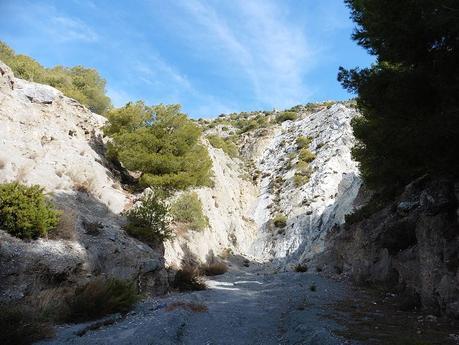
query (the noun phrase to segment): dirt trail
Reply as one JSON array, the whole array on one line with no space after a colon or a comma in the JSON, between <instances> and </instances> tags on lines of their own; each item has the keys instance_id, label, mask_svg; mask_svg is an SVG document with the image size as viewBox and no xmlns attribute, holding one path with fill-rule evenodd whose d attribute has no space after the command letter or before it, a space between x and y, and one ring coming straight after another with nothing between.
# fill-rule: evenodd
<instances>
[{"instance_id":1,"label":"dirt trail","mask_svg":"<svg viewBox=\"0 0 459 345\"><path fill-rule=\"evenodd\" d=\"M60 326L55 338L42 344L141 345L290 345L389 344L394 345L455 344L459 342L455 325L438 322L419 322L419 314L401 312L386 298L379 299L374 295L355 288L349 284L325 278L316 274L289 272L275 273L271 268L254 263L248 268L233 264L229 273L207 280L208 290L186 293L173 293L164 297L151 299L139 303L136 308L125 317L112 316L102 321L76 325ZM362 341L347 340L339 335Z\"/></svg>"},{"instance_id":2,"label":"dirt trail","mask_svg":"<svg viewBox=\"0 0 459 345\"><path fill-rule=\"evenodd\" d=\"M103 326L96 330L85 331L89 324L63 326L58 329L56 338L46 343L51 344L156 344L160 345L179 344L213 345L228 344L246 345L295 344L353 344L332 334L341 328L337 323L325 317L329 310L328 305L346 297L347 293L344 285L309 273L286 272L274 274L255 264L248 269L233 269L227 273L209 280L207 290L188 293L174 293L162 298L148 300L139 304L134 311L110 325Z\"/></svg>"}]
</instances>

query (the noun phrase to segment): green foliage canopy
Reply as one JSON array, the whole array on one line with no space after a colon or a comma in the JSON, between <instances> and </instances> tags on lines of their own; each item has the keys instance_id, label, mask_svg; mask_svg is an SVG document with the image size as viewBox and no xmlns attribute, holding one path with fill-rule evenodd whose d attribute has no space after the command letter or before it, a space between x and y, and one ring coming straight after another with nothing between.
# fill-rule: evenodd
<instances>
[{"instance_id":1,"label":"green foliage canopy","mask_svg":"<svg viewBox=\"0 0 459 345\"><path fill-rule=\"evenodd\" d=\"M357 26L353 35L354 40L378 59L370 68L345 70L341 66L338 79L347 90L358 93L357 103L363 115L353 121L354 133L358 141L353 151L354 158L359 161L365 182L374 189L393 189L424 173L457 175L459 171L459 162L457 155L459 140L459 8L456 0L391 1L387 0L346 0Z\"/></svg>"},{"instance_id":2,"label":"green foliage canopy","mask_svg":"<svg viewBox=\"0 0 459 345\"><path fill-rule=\"evenodd\" d=\"M211 184L211 170L212 162L205 147L199 143L201 131L185 114L181 113L179 105L160 105L149 107L140 101L135 103L128 103L124 107L110 110L107 114L108 123L104 130L105 134L111 136L113 140L108 149L109 155L116 157L130 170L142 172L141 182L145 185L160 187L167 189L184 189L190 186L203 186Z\"/></svg>"},{"instance_id":3,"label":"green foliage canopy","mask_svg":"<svg viewBox=\"0 0 459 345\"><path fill-rule=\"evenodd\" d=\"M42 236L46 236L49 230L55 228L59 221L59 214L46 199L42 189L39 185L27 186L15 183L0 184L0 229L5 230L12 235L24 239L35 239Z\"/></svg>"},{"instance_id":4,"label":"green foliage canopy","mask_svg":"<svg viewBox=\"0 0 459 345\"><path fill-rule=\"evenodd\" d=\"M51 68L46 68L31 58L25 55L16 55L15 52L4 43L0 41L0 59L11 68L16 77L27 80L52 86L63 92L67 96L73 98L86 106L92 111L99 114L104 114L111 106L110 98L105 93L105 80L103 80L95 69L86 68L82 66L68 67L58 66Z\"/></svg>"}]
</instances>

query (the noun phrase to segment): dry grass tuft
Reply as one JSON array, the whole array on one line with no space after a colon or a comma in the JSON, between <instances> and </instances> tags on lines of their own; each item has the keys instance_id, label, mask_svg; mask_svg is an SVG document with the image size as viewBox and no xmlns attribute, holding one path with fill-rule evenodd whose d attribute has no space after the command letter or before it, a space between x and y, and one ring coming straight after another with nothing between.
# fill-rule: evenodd
<instances>
[{"instance_id":1,"label":"dry grass tuft","mask_svg":"<svg viewBox=\"0 0 459 345\"><path fill-rule=\"evenodd\" d=\"M209 308L205 305L191 302L174 302L166 307L165 310L168 312L173 311L180 308L183 309L193 312L207 312Z\"/></svg>"},{"instance_id":2,"label":"dry grass tuft","mask_svg":"<svg viewBox=\"0 0 459 345\"><path fill-rule=\"evenodd\" d=\"M1 314L0 315L0 344L7 345L28 345L39 340L53 336L53 330L49 322L44 321L30 308L24 306L10 305L0 305Z\"/></svg>"},{"instance_id":3,"label":"dry grass tuft","mask_svg":"<svg viewBox=\"0 0 459 345\"><path fill-rule=\"evenodd\" d=\"M220 275L226 273L228 270L228 266L223 262L214 262L202 266L201 268L203 272L206 276L211 276Z\"/></svg>"},{"instance_id":4,"label":"dry grass tuft","mask_svg":"<svg viewBox=\"0 0 459 345\"><path fill-rule=\"evenodd\" d=\"M76 231L77 217L77 213L73 210L69 208L64 209L59 211L61 211L59 223L55 229L49 232L48 238L52 239L76 240L77 235Z\"/></svg>"},{"instance_id":5,"label":"dry grass tuft","mask_svg":"<svg viewBox=\"0 0 459 345\"><path fill-rule=\"evenodd\" d=\"M69 312L68 321L75 322L97 319L103 316L119 312L124 313L130 310L133 305L137 302L138 298L134 284L129 282L116 279L106 279L99 278L91 282L84 286L77 288L74 295L69 302L70 314Z\"/></svg>"},{"instance_id":6,"label":"dry grass tuft","mask_svg":"<svg viewBox=\"0 0 459 345\"><path fill-rule=\"evenodd\" d=\"M172 283L172 287L177 290L182 292L187 291L205 290L207 287L201 275L201 273L198 267L190 265L184 265L181 269L177 271L173 282Z\"/></svg>"}]
</instances>

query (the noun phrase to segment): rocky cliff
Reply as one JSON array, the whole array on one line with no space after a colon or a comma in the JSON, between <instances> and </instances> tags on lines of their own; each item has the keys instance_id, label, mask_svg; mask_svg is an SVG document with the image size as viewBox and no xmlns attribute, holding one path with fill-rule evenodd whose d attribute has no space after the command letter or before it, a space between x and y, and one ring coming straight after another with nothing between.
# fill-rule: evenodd
<instances>
[{"instance_id":1,"label":"rocky cliff","mask_svg":"<svg viewBox=\"0 0 459 345\"><path fill-rule=\"evenodd\" d=\"M106 119L93 113L52 87L15 78L8 67L0 62L0 183L16 181L24 183L41 185L63 212L61 223L56 231L47 239L24 241L12 237L0 229L0 300L14 300L33 293L40 293L48 289L74 287L100 275L136 280L140 289L147 292L162 292L167 286L162 248L153 249L126 235L122 228L123 220L118 214L131 202L132 196L120 187L103 155L104 147L100 130Z\"/></svg>"},{"instance_id":2,"label":"rocky cliff","mask_svg":"<svg viewBox=\"0 0 459 345\"><path fill-rule=\"evenodd\" d=\"M189 231L166 245L166 258L169 263L178 264L186 254L201 261L205 261L225 251L242 254L256 261L272 261L279 267L304 261L323 251L325 236L333 226L344 222L344 215L350 212L361 184L356 163L351 159L350 150L354 142L350 122L357 113L354 108L342 103L310 110L305 107L298 110L298 119L277 124L275 118L277 113L264 115L268 120L269 126L248 131L240 136L237 142L241 156L232 159L221 150L208 145L213 164L215 187L197 189L204 206L204 210L210 221L210 227L202 232ZM311 137L310 149L315 155L315 159L310 163L311 175L308 182L299 187L295 185L294 178L298 156L297 138L304 136ZM227 125L217 125L205 133L224 136L234 133L235 129ZM276 214L284 214L287 218L286 227L276 228L272 221Z\"/></svg>"},{"instance_id":3,"label":"rocky cliff","mask_svg":"<svg viewBox=\"0 0 459 345\"><path fill-rule=\"evenodd\" d=\"M425 176L408 185L400 195L380 210L351 225L336 228L327 238L327 249L319 260L325 270L342 272L351 276L355 282L393 290L401 296L401 306L407 309L422 307L433 313L459 318L459 202L459 185L457 181L446 178L433 178Z\"/></svg>"}]
</instances>

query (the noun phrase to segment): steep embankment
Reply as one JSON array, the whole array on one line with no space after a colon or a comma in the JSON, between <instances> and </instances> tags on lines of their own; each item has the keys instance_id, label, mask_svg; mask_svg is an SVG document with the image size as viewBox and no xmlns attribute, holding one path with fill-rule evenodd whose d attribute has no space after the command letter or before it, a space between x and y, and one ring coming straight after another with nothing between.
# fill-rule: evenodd
<instances>
[{"instance_id":1,"label":"steep embankment","mask_svg":"<svg viewBox=\"0 0 459 345\"><path fill-rule=\"evenodd\" d=\"M244 176L245 171L242 162L238 159L232 159L221 150L207 145L212 162L213 178L215 184L213 188L200 188L195 190L203 204L203 210L209 220L209 227L201 231L193 231L185 229L181 231L176 231L176 236L174 240L165 242L165 256L167 264L178 266L184 261L200 262L212 261L215 256L229 250L235 253L243 254L247 252L257 233L257 229L251 217L257 194L257 188L248 180Z\"/></svg>"},{"instance_id":2,"label":"steep embankment","mask_svg":"<svg viewBox=\"0 0 459 345\"><path fill-rule=\"evenodd\" d=\"M165 279L163 253L161 248L155 250L125 234L121 228L123 221L119 214L133 197L121 189L108 168L103 153L104 147L100 130L105 118L93 113L52 87L15 78L8 67L0 62L0 183L15 181L43 186L50 195L59 209L63 210L62 219L57 230L50 234L50 238L27 242L14 238L0 229L0 300L6 301L56 288L75 287L93 277L101 275L136 280L143 291L156 292L164 291L167 286ZM60 292L55 290L58 298Z\"/></svg>"}]
</instances>

